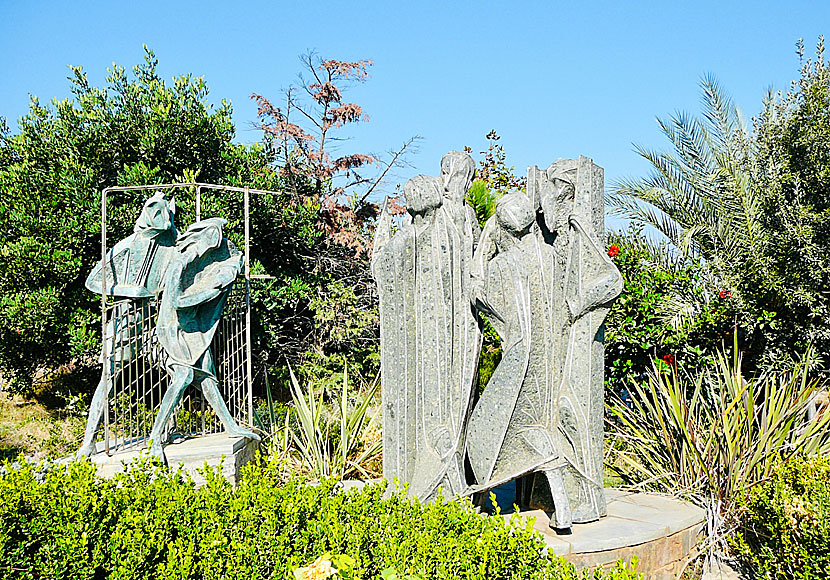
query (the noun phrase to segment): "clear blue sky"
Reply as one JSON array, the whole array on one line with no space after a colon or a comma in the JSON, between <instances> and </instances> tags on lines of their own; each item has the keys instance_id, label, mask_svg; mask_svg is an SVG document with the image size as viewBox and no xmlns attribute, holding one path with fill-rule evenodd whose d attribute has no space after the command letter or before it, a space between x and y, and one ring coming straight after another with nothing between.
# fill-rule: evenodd
<instances>
[{"instance_id":1,"label":"clear blue sky","mask_svg":"<svg viewBox=\"0 0 830 580\"><path fill-rule=\"evenodd\" d=\"M165 78L188 72L205 77L214 103L225 97L234 104L237 140L250 144L261 137L251 126L257 109L248 96L254 91L277 101L301 69L298 56L312 49L325 58L344 60L374 59L371 80L347 95L363 106L372 120L355 128L341 152L379 152L396 147L413 134L423 136L419 153L409 158L414 167L397 173L400 181L418 173L437 174L442 153L468 145L477 152L486 146L485 134L492 128L500 132L510 162L521 175L529 164L545 166L558 157L589 156L606 168L606 182L646 172L647 166L632 150L632 142L660 148L666 144L653 119L679 110L698 111L698 82L704 73L714 73L749 119L757 111L767 88L785 89L799 74L794 42L801 36L812 55L818 35L830 32L830 1L747 2L712 1L680 2L471 2L313 2L151 1L121 2L0 0L0 112L15 130L16 119L26 111L29 93L46 100L68 96L67 65L83 65L93 84L101 84L113 61L129 68L141 60L145 43L155 51Z\"/></svg>"}]
</instances>

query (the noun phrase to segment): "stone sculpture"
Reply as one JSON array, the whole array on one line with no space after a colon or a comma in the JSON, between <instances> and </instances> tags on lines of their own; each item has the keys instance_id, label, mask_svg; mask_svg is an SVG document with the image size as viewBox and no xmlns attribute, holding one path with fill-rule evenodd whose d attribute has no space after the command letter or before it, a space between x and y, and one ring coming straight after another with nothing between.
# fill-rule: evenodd
<instances>
[{"instance_id":1,"label":"stone sculpture","mask_svg":"<svg viewBox=\"0 0 830 580\"><path fill-rule=\"evenodd\" d=\"M463 199L472 181L474 163L468 155L451 152L442 161L442 179L419 176L406 183L404 189L410 216L392 236L389 215L384 210L376 235L372 267L379 289L381 317L382 392L384 425L384 475L410 483L410 494L425 500L432 499L440 487L445 495L462 494L467 488L464 463L466 423L471 405L481 339L480 324L470 304L470 265L478 231L474 215Z\"/></svg>"},{"instance_id":2,"label":"stone sculpture","mask_svg":"<svg viewBox=\"0 0 830 580\"><path fill-rule=\"evenodd\" d=\"M165 365L171 376L171 382L163 398L150 435L152 442L149 453L164 458L162 441L166 424L182 398L187 387L192 384L200 389L230 436L260 439L259 435L238 425L230 413L221 396L210 347L229 293L242 265L243 256L223 234L222 229L226 221L220 218L211 218L194 223L177 241L175 254L164 277L164 288L158 314L157 335L167 357Z\"/></svg>"},{"instance_id":3,"label":"stone sculpture","mask_svg":"<svg viewBox=\"0 0 830 580\"><path fill-rule=\"evenodd\" d=\"M430 500L441 487L445 496L471 494L523 476L519 487L524 500L554 513L550 525L560 528L597 519L606 513L602 485L603 350L601 328L609 304L622 290L622 278L604 250L603 173L590 159L558 160L545 171L529 168L527 193L511 192L499 200L495 214L480 231L469 222L473 210L462 201L473 176L461 154L451 152L442 161L443 201L438 200L432 178L418 177L406 184L405 191L411 217L391 236L391 218L383 211L376 238L373 268L380 294L382 394L384 409L384 476L410 482L410 494ZM480 340L476 312L487 317L502 339L502 358L477 403L465 364L478 359ZM440 428L443 409L466 409L466 415L453 418L449 440ZM474 341L461 331L475 326ZM457 356L464 357L460 374L454 364ZM465 461L471 467L472 479L465 478Z\"/></svg>"},{"instance_id":4,"label":"stone sculpture","mask_svg":"<svg viewBox=\"0 0 830 580\"><path fill-rule=\"evenodd\" d=\"M147 200L134 227L134 233L116 244L107 254L106 282L102 281L103 264L99 263L87 277L86 286L90 291L127 300L116 304L106 325L104 340L106 345L102 352L100 361L105 367L91 403L83 441L77 456L88 456L95 453L95 439L103 418L107 396L112 388L119 366L132 360L142 346L137 337L130 334L139 325L145 309L134 306L160 293L165 270L176 251L175 203L172 197L163 192L158 192Z\"/></svg>"}]
</instances>

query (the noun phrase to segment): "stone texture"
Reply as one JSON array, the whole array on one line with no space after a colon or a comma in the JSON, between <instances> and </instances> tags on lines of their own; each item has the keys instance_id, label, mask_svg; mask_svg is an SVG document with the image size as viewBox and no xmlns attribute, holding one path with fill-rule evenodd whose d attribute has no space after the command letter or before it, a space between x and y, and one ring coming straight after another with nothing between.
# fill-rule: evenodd
<instances>
[{"instance_id":1,"label":"stone texture","mask_svg":"<svg viewBox=\"0 0 830 580\"><path fill-rule=\"evenodd\" d=\"M385 210L376 232L372 266L380 298L381 358L385 478L410 482L410 493L423 500L430 500L441 487L445 496L463 494L467 486L464 473L464 458L466 425L471 403L481 341L480 323L470 304L470 264L478 235L478 226L471 208L463 201L473 176L474 162L468 154L450 152L442 161L442 178L419 176L408 181L404 187L410 218L391 236L391 221Z\"/></svg>"},{"instance_id":2,"label":"stone texture","mask_svg":"<svg viewBox=\"0 0 830 580\"><path fill-rule=\"evenodd\" d=\"M703 572L700 580L741 580L742 578L740 574L726 563L722 562L716 561Z\"/></svg>"},{"instance_id":3,"label":"stone texture","mask_svg":"<svg viewBox=\"0 0 830 580\"><path fill-rule=\"evenodd\" d=\"M206 464L211 467L222 466L221 473L229 482L238 483L240 475L240 468L252 459L258 447L258 441L243 437L231 437L224 433L188 439L181 442L169 445L165 448L165 454L169 465L174 468L180 467L189 473L198 486L204 483L204 477L199 472ZM110 456L103 452L104 442L98 442L98 451L89 458L98 465L98 475L102 477L111 477L116 473L121 472L144 451L134 450L118 452Z\"/></svg>"},{"instance_id":4,"label":"stone texture","mask_svg":"<svg viewBox=\"0 0 830 580\"><path fill-rule=\"evenodd\" d=\"M382 399L384 407L384 477L410 482L410 493L428 501L441 487L445 496L479 493L527 474L520 502L538 505L555 515L553 526L567 529L572 523L593 521L606 514L602 482L603 361L602 326L610 304L622 290L622 277L604 249L603 171L588 158L557 160L545 171L529 167L527 193L510 192L498 200L495 214L479 233L473 211L464 202L475 164L467 154L450 152L442 159L441 178L416 177L404 186L410 216L392 236L391 218L383 208L376 234L372 267L380 294ZM473 385L481 341L479 316L486 316L502 340L502 357L478 402L473 400ZM465 478L465 459L473 471L474 481Z\"/></svg>"},{"instance_id":5,"label":"stone texture","mask_svg":"<svg viewBox=\"0 0 830 580\"><path fill-rule=\"evenodd\" d=\"M702 529L706 513L701 509L682 501L654 494L630 494L605 489L608 516L592 523L574 525L571 534L557 534L549 528L549 517L542 510L522 511L520 517L535 517L534 528L542 533L549 550L564 557L578 567L612 566L620 559L630 561L635 555L639 561L638 570L644 574L645 580L674 580L685 567Z\"/></svg>"}]
</instances>

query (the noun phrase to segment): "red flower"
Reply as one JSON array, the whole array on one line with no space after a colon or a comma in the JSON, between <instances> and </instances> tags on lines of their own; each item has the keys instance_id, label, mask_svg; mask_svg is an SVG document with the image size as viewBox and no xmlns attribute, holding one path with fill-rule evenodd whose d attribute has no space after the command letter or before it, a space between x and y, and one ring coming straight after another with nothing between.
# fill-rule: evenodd
<instances>
[{"instance_id":1,"label":"red flower","mask_svg":"<svg viewBox=\"0 0 830 580\"><path fill-rule=\"evenodd\" d=\"M611 245L608 250L608 256L612 258L618 255L620 251L620 248L616 245Z\"/></svg>"},{"instance_id":2,"label":"red flower","mask_svg":"<svg viewBox=\"0 0 830 580\"><path fill-rule=\"evenodd\" d=\"M719 293L719 297L722 299L727 299L732 297L731 291L727 290L721 290Z\"/></svg>"},{"instance_id":3,"label":"red flower","mask_svg":"<svg viewBox=\"0 0 830 580\"><path fill-rule=\"evenodd\" d=\"M674 365L675 363L675 357L671 354L667 354L662 357L664 362L670 365Z\"/></svg>"}]
</instances>

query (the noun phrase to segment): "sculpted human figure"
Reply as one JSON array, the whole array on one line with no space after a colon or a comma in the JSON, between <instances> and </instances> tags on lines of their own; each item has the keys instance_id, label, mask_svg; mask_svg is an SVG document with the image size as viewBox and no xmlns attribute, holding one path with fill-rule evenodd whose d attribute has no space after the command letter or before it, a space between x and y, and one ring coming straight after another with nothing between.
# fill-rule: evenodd
<instances>
[{"instance_id":1,"label":"sculpted human figure","mask_svg":"<svg viewBox=\"0 0 830 580\"><path fill-rule=\"evenodd\" d=\"M568 321L563 308L557 308L556 273L549 267L553 262L553 249L537 236L535 209L525 193L515 192L504 196L497 202L495 241L497 253L487 265L487 276L484 287L484 298L498 318L490 315L490 321L502 340L502 358L472 413L468 430L468 456L480 490L490 488L537 469L545 474L556 505L556 527L570 527L571 516L562 478L562 470L566 464L558 432L559 420L558 396L561 383L561 371L557 364L562 346L561 336Z\"/></svg>"},{"instance_id":2,"label":"sculpted human figure","mask_svg":"<svg viewBox=\"0 0 830 580\"><path fill-rule=\"evenodd\" d=\"M477 481L476 490L485 489L533 471L540 475L530 479L531 494L536 503L545 503L552 513L551 527L568 528L574 522L593 521L605 513L601 474L602 407L597 408L597 396L602 397L602 343L596 339L604 317L601 307L620 294L622 283L620 273L595 241L596 224L584 225L598 214L593 209L602 197L587 201L579 196L597 195L595 166L586 159L556 161L546 173L530 170L527 196L516 191L498 201L496 214L486 225L476 254L475 267L480 286L475 301L502 338L503 356L470 419L467 451ZM588 185L577 193L578 168Z\"/></svg>"},{"instance_id":3,"label":"sculpted human figure","mask_svg":"<svg viewBox=\"0 0 830 580\"><path fill-rule=\"evenodd\" d=\"M376 235L372 267L380 295L382 396L384 413L384 477L410 483L409 493L424 500L432 499L441 488L445 497L463 493L467 486L464 471L464 437L480 345L480 330L469 300L466 265L472 258L472 241L463 205L449 210L443 179L419 176L405 183L404 191L411 220L405 221L393 236L388 214L383 213Z\"/></svg>"},{"instance_id":4,"label":"sculpted human figure","mask_svg":"<svg viewBox=\"0 0 830 580\"><path fill-rule=\"evenodd\" d=\"M178 240L176 246L177 252L171 261L164 279L164 288L158 314L157 335L167 357L166 367L171 376L171 382L163 398L151 432L151 454L163 458L163 439L166 424L190 383L201 390L229 435L260 440L259 436L237 424L221 397L210 347L231 288L241 268L243 256L223 235L222 229L226 221L219 218L211 218L194 223Z\"/></svg>"},{"instance_id":5,"label":"sculpted human figure","mask_svg":"<svg viewBox=\"0 0 830 580\"><path fill-rule=\"evenodd\" d=\"M564 271L563 288L567 309L572 319L567 331L565 356L562 362L562 388L560 392L560 429L568 463L563 475L575 522L579 523L596 520L606 513L604 493L602 487L604 394L604 363L603 324L611 303L623 289L623 278L604 250L604 171L585 156L578 159L558 159L544 173L537 170L541 203L545 223L555 234L553 245L557 259L557 268ZM542 507L547 502L536 484L531 491L529 504Z\"/></svg>"},{"instance_id":6,"label":"sculpted human figure","mask_svg":"<svg viewBox=\"0 0 830 580\"><path fill-rule=\"evenodd\" d=\"M157 296L161 290L164 273L172 257L176 252L175 203L172 197L160 191L147 200L134 227L134 233L116 244L107 254L106 283L102 282L103 267L99 262L86 279L86 287L93 292L125 299L115 305L106 326L101 361L104 368L90 406L83 442L77 453L78 457L93 455L95 451L95 439L103 418L107 397L118 372L119 365L131 361L143 347L140 337L130 333L142 323L145 309L140 307L149 297Z\"/></svg>"},{"instance_id":7,"label":"sculpted human figure","mask_svg":"<svg viewBox=\"0 0 830 580\"><path fill-rule=\"evenodd\" d=\"M517 495L552 512L551 527L561 528L598 519L605 513L602 477L603 364L602 325L610 303L622 290L622 277L604 250L603 171L588 158L557 160L545 171L530 167L526 193L512 192L498 201L496 213L479 233L474 212L464 201L473 177L474 161L466 154L451 152L442 158L440 179L417 177L405 185L409 216L393 236L391 218L383 209L376 233L372 266L380 296L382 393L384 414L384 477L409 482L411 494L428 501L442 487L445 496L475 493L518 478ZM480 343L480 323L474 311L486 316L502 339L502 358L479 400L471 407ZM465 459L475 481L465 478Z\"/></svg>"},{"instance_id":8,"label":"sculpted human figure","mask_svg":"<svg viewBox=\"0 0 830 580\"><path fill-rule=\"evenodd\" d=\"M443 206L450 215L460 234L471 246L470 258L478 242L481 232L474 210L466 201L466 196L472 184L475 171L475 162L469 154L455 151L451 151L442 157L441 168L442 193L444 200Z\"/></svg>"}]
</instances>

